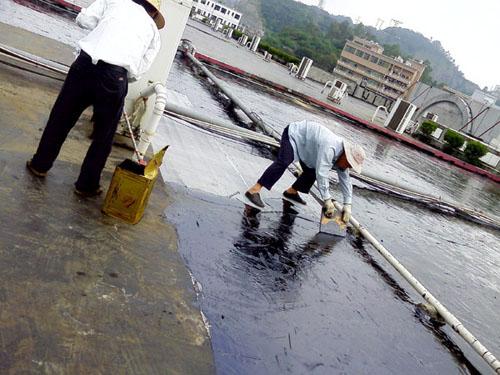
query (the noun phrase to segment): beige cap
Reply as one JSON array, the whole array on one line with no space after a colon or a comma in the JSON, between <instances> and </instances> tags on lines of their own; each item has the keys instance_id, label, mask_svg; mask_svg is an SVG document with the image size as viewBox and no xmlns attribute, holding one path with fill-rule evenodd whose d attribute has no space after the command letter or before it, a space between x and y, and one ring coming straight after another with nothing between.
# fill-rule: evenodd
<instances>
[{"instance_id":1,"label":"beige cap","mask_svg":"<svg viewBox=\"0 0 500 375\"><path fill-rule=\"evenodd\" d=\"M165 20L160 10L161 6L161 0L142 0L143 2L148 4L150 5L157 10L157 13L153 19L158 29L162 29L165 25Z\"/></svg>"},{"instance_id":2,"label":"beige cap","mask_svg":"<svg viewBox=\"0 0 500 375\"><path fill-rule=\"evenodd\" d=\"M365 154L364 150L360 145L356 144L352 144L346 141L343 142L344 147L344 151L348 162L353 170L357 173L361 173L363 163L365 159Z\"/></svg>"}]
</instances>

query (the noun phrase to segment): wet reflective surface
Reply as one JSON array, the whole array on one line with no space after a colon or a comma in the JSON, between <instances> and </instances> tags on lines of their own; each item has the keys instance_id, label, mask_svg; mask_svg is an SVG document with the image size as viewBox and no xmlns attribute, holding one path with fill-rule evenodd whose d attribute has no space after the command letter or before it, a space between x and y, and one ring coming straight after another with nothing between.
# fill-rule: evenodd
<instances>
[{"instance_id":1,"label":"wet reflective surface","mask_svg":"<svg viewBox=\"0 0 500 375\"><path fill-rule=\"evenodd\" d=\"M179 249L201 290L200 306L210 322L212 343L217 369L220 374L268 374L283 373L304 374L361 373L408 374L467 373L467 369L444 332L435 330L427 322L422 323L410 298L365 250L363 244L353 237L341 238L318 234L318 223L288 211L276 200L276 212L261 214L250 208L245 208L236 201L204 194L186 193L186 189L176 187L175 203L166 210L167 220L175 225L179 238Z\"/></svg>"},{"instance_id":2,"label":"wet reflective surface","mask_svg":"<svg viewBox=\"0 0 500 375\"><path fill-rule=\"evenodd\" d=\"M282 95L273 95L243 80L229 75L218 73L235 94L244 99L249 107L255 110L268 123L277 129L283 129L289 122L305 119L310 119L323 123L337 134L362 144L367 154L366 169L372 174L416 190L462 205L479 209L500 219L500 190L499 185L487 179L460 169L436 158L427 155L359 126L351 124L313 108L297 102L293 99L289 100L284 100Z\"/></svg>"},{"instance_id":3,"label":"wet reflective surface","mask_svg":"<svg viewBox=\"0 0 500 375\"><path fill-rule=\"evenodd\" d=\"M421 301L409 287L371 247L351 238L341 240L317 238L317 224L292 215L275 213L256 216L234 201L201 194L186 196L185 189L176 188L175 203L166 211L167 219L176 225L179 238L179 250L194 277L202 286L200 303L211 325L212 343L219 372L228 374L295 373L394 373L455 373L466 372L460 359L448 354L453 348L447 340L447 333L463 349L469 359L485 374L490 370L448 327L435 332L426 321L422 322L411 301ZM499 233L452 217L433 212L419 206L383 195L355 189L353 214L487 346L498 356L500 352L500 266ZM347 123L281 95L275 95L239 79L217 73L253 109L270 125L281 130L288 122L307 118L323 122L338 134L358 141L365 147L368 157L367 166L372 172L395 180L427 193L499 216L500 190L495 184L364 129ZM206 87L179 58L175 60L168 83L169 88L185 94L197 109L222 118L230 118ZM79 30L66 22L46 23L48 19L16 12L15 17L5 12L5 17L33 30L73 44Z\"/></svg>"},{"instance_id":4,"label":"wet reflective surface","mask_svg":"<svg viewBox=\"0 0 500 375\"><path fill-rule=\"evenodd\" d=\"M500 354L500 332L494 328L500 326L500 245L499 232L457 218L432 211L421 206L381 194L355 189L353 214L378 239L495 354ZM481 177L474 175L359 127L346 123L326 114L249 84L245 81L217 73L253 109L268 123L278 129L295 119L311 118L324 123L340 135L360 141L368 152L367 166L373 174L378 174L424 192L459 204L477 208L498 217L500 192L497 185ZM332 252L319 256L313 261L308 257L289 254L289 246L280 251L262 254L258 251L280 242L288 230L278 224L280 219L274 217L272 226L259 225L266 235L251 235L238 238L225 246L254 267L225 263L211 252L214 245L219 251L219 246L205 243L202 251L211 253L203 267L193 267L197 254L191 244L184 246L181 231L180 248L195 276L205 286L202 295L206 298L220 288L205 279L214 274L214 267L231 279L246 272L247 281L255 288L263 281L254 279L256 270L267 273L269 267L281 275L272 282L277 291L284 279L288 288L294 288L301 296L310 294L302 289L302 277L311 278L317 277L312 264L333 261ZM186 66L177 62L170 78L170 83L192 87L185 92L195 107L202 107L209 111L221 111L221 105L213 96L201 98L199 90L203 85ZM302 237L294 246L304 248L317 231L316 226L305 222L294 222L291 238ZM366 249L377 261L417 303L422 301L407 284L368 244ZM214 349L220 359L230 346L228 333L220 333L225 339L217 340L217 331L225 327L213 319ZM448 328L444 328L478 368L485 372L489 369L469 347ZM224 211L207 231L207 237L222 237L238 229L219 228L219 218L226 220ZM355 289L373 288L385 280L363 280ZM217 303L227 306L239 303L236 297L223 302L223 297L216 297ZM234 345L247 332L243 329L240 333L229 334ZM357 250L346 241L338 246L348 252ZM285 318L291 325L296 317L294 312ZM328 278L325 273L315 282L324 284ZM291 308L299 315L301 302ZM273 294L266 301L271 304L273 298L285 298ZM235 215L234 221L241 222L247 219ZM397 330L410 329L402 324ZM349 269L348 274L356 274L355 269ZM240 226L239 231L245 233L249 232ZM300 263L299 269L289 266ZM386 329L390 329L392 322L387 322ZM347 324L343 314L340 322ZM360 341L351 337L353 344ZM333 185L334 195L339 195Z\"/></svg>"}]
</instances>

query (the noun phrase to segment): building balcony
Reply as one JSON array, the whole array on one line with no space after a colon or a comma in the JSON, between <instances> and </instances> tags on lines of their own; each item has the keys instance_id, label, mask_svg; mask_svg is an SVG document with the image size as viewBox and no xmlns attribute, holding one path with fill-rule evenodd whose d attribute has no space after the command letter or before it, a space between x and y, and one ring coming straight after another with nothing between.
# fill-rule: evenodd
<instances>
[{"instance_id":1,"label":"building balcony","mask_svg":"<svg viewBox=\"0 0 500 375\"><path fill-rule=\"evenodd\" d=\"M404 92L408 89L408 85L403 86L393 83L389 81L385 78L380 78L377 74L372 74L363 69L361 69L343 61L339 60L338 59L337 64L348 69L349 69L363 77L368 78L374 80L383 85L386 85L396 90Z\"/></svg>"},{"instance_id":2,"label":"building balcony","mask_svg":"<svg viewBox=\"0 0 500 375\"><path fill-rule=\"evenodd\" d=\"M371 83L369 83L365 86L369 89L379 94L392 99L397 99L401 94L375 85ZM362 76L355 75L354 73L349 73L335 68L334 73L349 80L354 82L359 85L361 82Z\"/></svg>"},{"instance_id":3,"label":"building balcony","mask_svg":"<svg viewBox=\"0 0 500 375\"><path fill-rule=\"evenodd\" d=\"M404 83L408 85L411 84L411 80L403 77L399 74L392 71L390 71L389 74L389 76L398 80L399 80Z\"/></svg>"},{"instance_id":4,"label":"building balcony","mask_svg":"<svg viewBox=\"0 0 500 375\"><path fill-rule=\"evenodd\" d=\"M374 74L358 67L356 67L348 63L346 63L338 59L337 63L344 67L354 71L359 74L365 77L369 78L374 79L381 83L384 83L384 78L380 78L377 74Z\"/></svg>"},{"instance_id":5,"label":"building balcony","mask_svg":"<svg viewBox=\"0 0 500 375\"><path fill-rule=\"evenodd\" d=\"M356 55L344 50L343 50L341 54L341 57L363 66L365 66L372 70L384 75L386 75L389 71L390 63L386 62L387 66L383 66L378 64L376 64L368 60Z\"/></svg>"}]
</instances>

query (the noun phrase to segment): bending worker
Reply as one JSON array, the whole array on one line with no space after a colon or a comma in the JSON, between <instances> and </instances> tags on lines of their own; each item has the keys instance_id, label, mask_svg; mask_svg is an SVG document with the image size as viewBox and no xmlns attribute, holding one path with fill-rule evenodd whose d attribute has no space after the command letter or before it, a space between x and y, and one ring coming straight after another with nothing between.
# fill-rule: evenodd
<instances>
[{"instance_id":1,"label":"bending worker","mask_svg":"<svg viewBox=\"0 0 500 375\"><path fill-rule=\"evenodd\" d=\"M164 18L160 12L160 0L97 0L79 14L75 21L82 27L92 31L79 42L80 54L71 66L65 81L51 112L35 155L27 164L29 171L37 177L45 177L55 161L68 134L84 110L92 104L94 111L94 124L93 139L82 164L80 174L75 184L75 193L86 197L95 196L103 192L99 185L101 173L111 150L113 138L123 109L124 102L128 89L128 80L135 81L149 69L160 48L160 38L158 30L165 26Z\"/></svg>"},{"instance_id":2,"label":"bending worker","mask_svg":"<svg viewBox=\"0 0 500 375\"><path fill-rule=\"evenodd\" d=\"M342 215L342 220L347 223L351 217L352 187L348 171L349 167L360 173L365 157L364 149L360 146L347 142L319 123L304 120L300 122L291 123L284 129L278 154L277 160L268 167L256 184L249 189L245 195L252 203L260 207L265 207L259 193L263 187L269 190L279 180L289 165L295 161L299 161L303 171L292 186L283 192L284 197L300 204L307 204L298 193L308 193L316 180L318 181L318 188L324 203L324 212L327 217L333 217L335 209L329 189L329 172L332 168L336 170L344 200Z\"/></svg>"}]
</instances>

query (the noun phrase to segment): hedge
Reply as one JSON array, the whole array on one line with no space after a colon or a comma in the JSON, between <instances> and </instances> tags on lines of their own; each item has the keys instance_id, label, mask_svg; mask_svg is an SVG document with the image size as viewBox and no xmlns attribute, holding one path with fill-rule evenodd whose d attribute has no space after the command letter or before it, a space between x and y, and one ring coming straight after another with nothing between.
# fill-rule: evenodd
<instances>
[{"instance_id":1,"label":"hedge","mask_svg":"<svg viewBox=\"0 0 500 375\"><path fill-rule=\"evenodd\" d=\"M438 128L438 124L436 122L429 120L425 120L421 125L419 129L424 135L429 136Z\"/></svg>"},{"instance_id":2,"label":"hedge","mask_svg":"<svg viewBox=\"0 0 500 375\"><path fill-rule=\"evenodd\" d=\"M463 145L465 141L465 137L463 136L459 133L451 129L448 129L445 134L444 138L445 144L443 150L448 153L453 154L457 153L458 151Z\"/></svg>"},{"instance_id":3,"label":"hedge","mask_svg":"<svg viewBox=\"0 0 500 375\"><path fill-rule=\"evenodd\" d=\"M236 40L238 40L243 34L242 32L236 29L234 29L232 34L232 38Z\"/></svg>"},{"instance_id":4,"label":"hedge","mask_svg":"<svg viewBox=\"0 0 500 375\"><path fill-rule=\"evenodd\" d=\"M296 64L300 63L300 59L295 56L288 53L280 49L271 46L264 42L260 42L259 47L260 50L267 51L267 52L272 54L274 59L280 60L285 63L292 63Z\"/></svg>"},{"instance_id":5,"label":"hedge","mask_svg":"<svg viewBox=\"0 0 500 375\"><path fill-rule=\"evenodd\" d=\"M464 157L465 161L478 166L481 166L481 162L479 159L488 153L488 148L483 144L477 141L468 141L467 145L464 151Z\"/></svg>"}]
</instances>

